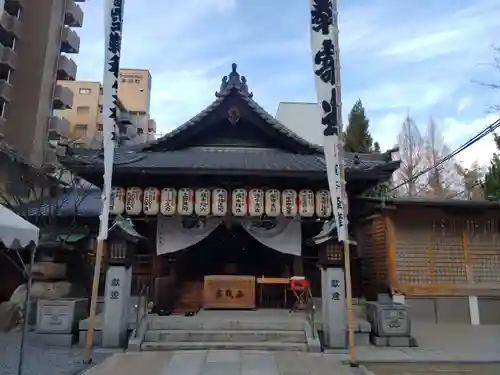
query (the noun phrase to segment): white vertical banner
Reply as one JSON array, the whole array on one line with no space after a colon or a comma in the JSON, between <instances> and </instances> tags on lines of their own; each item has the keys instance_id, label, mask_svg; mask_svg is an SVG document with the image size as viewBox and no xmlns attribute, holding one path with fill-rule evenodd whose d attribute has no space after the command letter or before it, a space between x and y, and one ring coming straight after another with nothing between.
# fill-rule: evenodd
<instances>
[{"instance_id":1,"label":"white vertical banner","mask_svg":"<svg viewBox=\"0 0 500 375\"><path fill-rule=\"evenodd\" d=\"M321 125L323 129L323 143L328 180L332 203L334 217L336 222L339 241L348 241L347 219L343 207L347 206L345 188L345 178L342 172L343 156L342 144L339 139L342 132L342 120L340 96L340 82L338 48L337 0L310 0L311 30L311 45L316 92L321 114Z\"/></svg>"},{"instance_id":2,"label":"white vertical banner","mask_svg":"<svg viewBox=\"0 0 500 375\"><path fill-rule=\"evenodd\" d=\"M113 170L115 142L118 132L116 123L117 95L122 36L124 8L124 0L105 0L105 57L103 77L103 140L104 166L102 200L102 209L100 218L99 239L105 240L107 237L111 195L112 187L112 174Z\"/></svg>"}]
</instances>

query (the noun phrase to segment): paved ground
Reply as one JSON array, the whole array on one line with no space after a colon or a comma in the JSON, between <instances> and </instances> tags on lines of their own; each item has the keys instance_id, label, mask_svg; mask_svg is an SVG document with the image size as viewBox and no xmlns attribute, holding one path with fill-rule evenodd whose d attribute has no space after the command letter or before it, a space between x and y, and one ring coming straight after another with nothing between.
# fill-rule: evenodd
<instances>
[{"instance_id":1,"label":"paved ground","mask_svg":"<svg viewBox=\"0 0 500 375\"><path fill-rule=\"evenodd\" d=\"M378 364L366 365L367 371L367 375L371 375L370 372L374 375L496 375L500 374L500 364L442 364L438 364L408 363L406 364Z\"/></svg>"},{"instance_id":2,"label":"paved ground","mask_svg":"<svg viewBox=\"0 0 500 375\"><path fill-rule=\"evenodd\" d=\"M361 374L360 369L353 369L340 363L330 356L322 354L282 352L232 351L187 351L183 352L150 352L117 354L105 360L102 364L91 369L83 374L88 375L135 375L139 373L151 375L354 375Z\"/></svg>"},{"instance_id":3,"label":"paved ground","mask_svg":"<svg viewBox=\"0 0 500 375\"><path fill-rule=\"evenodd\" d=\"M67 375L76 373L83 369L82 360L83 351L79 348L62 348L42 346L33 343L28 340L25 346L25 350L23 370L23 375ZM0 333L0 375L17 375L20 341L20 333ZM94 353L93 358L95 363L99 363L110 355L110 353Z\"/></svg>"}]
</instances>

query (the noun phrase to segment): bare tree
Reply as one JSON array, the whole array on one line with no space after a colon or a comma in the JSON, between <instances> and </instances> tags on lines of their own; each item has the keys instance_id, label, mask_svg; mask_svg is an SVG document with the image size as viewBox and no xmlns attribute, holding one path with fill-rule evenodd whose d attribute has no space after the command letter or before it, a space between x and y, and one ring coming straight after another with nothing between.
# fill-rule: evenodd
<instances>
[{"instance_id":1,"label":"bare tree","mask_svg":"<svg viewBox=\"0 0 500 375\"><path fill-rule=\"evenodd\" d=\"M425 185L421 176L418 176L422 171L424 167L423 159L424 149L424 140L414 120L408 115L403 122L401 130L398 136L399 156L401 163L400 167L394 175L394 185L398 186L396 194L400 196L415 197L420 196Z\"/></svg>"},{"instance_id":2,"label":"bare tree","mask_svg":"<svg viewBox=\"0 0 500 375\"><path fill-rule=\"evenodd\" d=\"M439 163L439 165L429 171L426 175L426 195L431 198L439 199L443 199L457 194L461 187L461 180L455 167L456 162L452 158L440 164L442 159L450 155L451 151L444 142L444 138L442 134L441 129L437 123L431 118L428 124L424 140L424 162L426 168L430 168Z\"/></svg>"},{"instance_id":3,"label":"bare tree","mask_svg":"<svg viewBox=\"0 0 500 375\"><path fill-rule=\"evenodd\" d=\"M454 198L458 199L477 200L485 200L484 191L481 183L484 179L485 173L484 169L480 166L478 162L474 162L470 168L464 168L461 164L457 163L455 164L455 168L457 172L461 179L461 184L462 188L460 192L456 194Z\"/></svg>"},{"instance_id":4,"label":"bare tree","mask_svg":"<svg viewBox=\"0 0 500 375\"><path fill-rule=\"evenodd\" d=\"M494 54L492 62L487 64L493 68L494 72L491 76L495 76L492 81L484 82L486 81L474 81L481 85L500 92L500 47L496 45L492 46ZM494 112L500 112L500 103L495 103L490 105L490 109Z\"/></svg>"}]
</instances>

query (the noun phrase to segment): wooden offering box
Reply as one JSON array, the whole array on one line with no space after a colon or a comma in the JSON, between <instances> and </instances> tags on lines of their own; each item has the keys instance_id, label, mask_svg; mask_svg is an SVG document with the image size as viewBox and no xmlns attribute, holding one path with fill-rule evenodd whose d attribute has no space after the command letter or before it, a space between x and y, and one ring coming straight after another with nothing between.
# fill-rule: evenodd
<instances>
[{"instance_id":1,"label":"wooden offering box","mask_svg":"<svg viewBox=\"0 0 500 375\"><path fill-rule=\"evenodd\" d=\"M251 276L236 276L214 275L212 276L205 276L204 281L204 300L203 307L206 309L251 309L255 308L255 277Z\"/></svg>"}]
</instances>

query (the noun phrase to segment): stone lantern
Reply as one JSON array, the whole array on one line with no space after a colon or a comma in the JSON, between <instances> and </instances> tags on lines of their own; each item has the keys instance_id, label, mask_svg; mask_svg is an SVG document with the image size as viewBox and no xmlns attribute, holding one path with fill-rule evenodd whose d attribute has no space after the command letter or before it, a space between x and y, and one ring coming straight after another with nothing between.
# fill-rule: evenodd
<instances>
[{"instance_id":1,"label":"stone lantern","mask_svg":"<svg viewBox=\"0 0 500 375\"><path fill-rule=\"evenodd\" d=\"M140 241L146 239L136 231L133 224L130 220L118 216L108 231L108 250L106 254L106 259L107 265L105 283L104 316L103 320L102 343L103 347L121 347L125 345L127 338L127 331L128 315L131 305L131 300L132 266L135 259L136 249Z\"/></svg>"},{"instance_id":2,"label":"stone lantern","mask_svg":"<svg viewBox=\"0 0 500 375\"><path fill-rule=\"evenodd\" d=\"M139 234L136 230L133 224L129 219L125 219L118 215L113 224L109 229L108 234L106 258L106 262L108 266L120 266L131 267L135 260L137 247L140 242L145 240L146 238Z\"/></svg>"}]
</instances>

